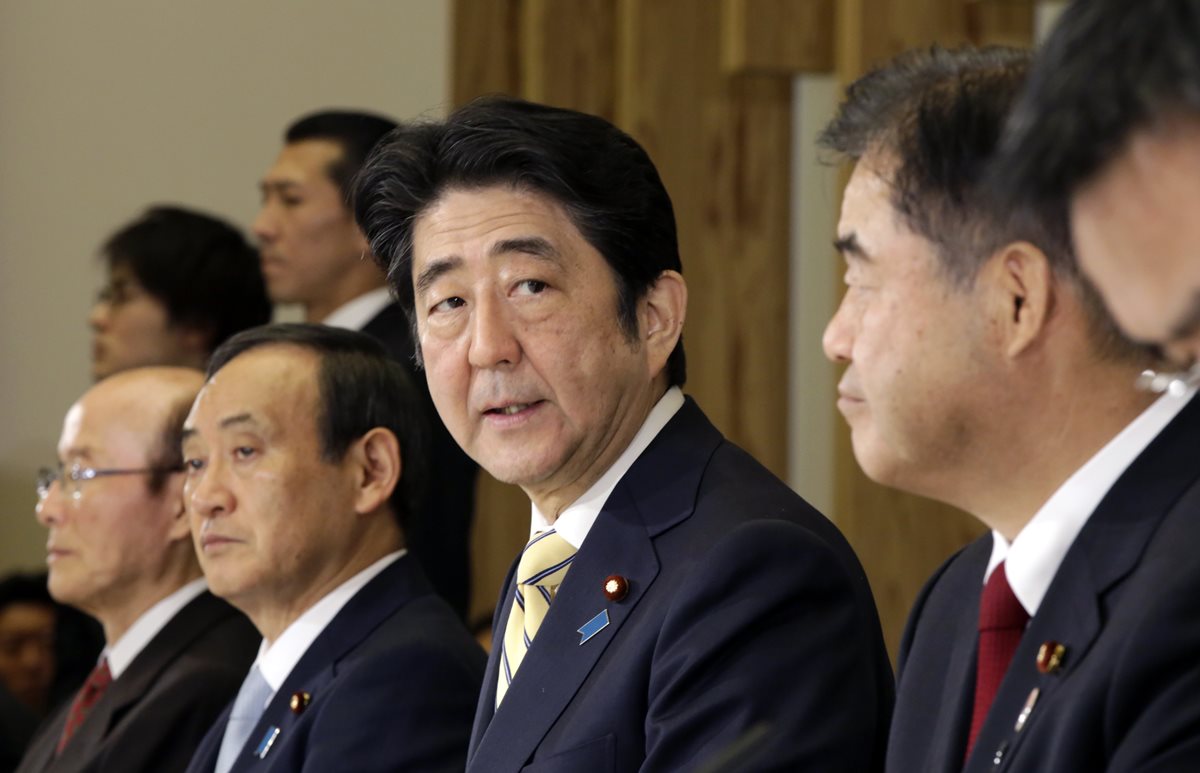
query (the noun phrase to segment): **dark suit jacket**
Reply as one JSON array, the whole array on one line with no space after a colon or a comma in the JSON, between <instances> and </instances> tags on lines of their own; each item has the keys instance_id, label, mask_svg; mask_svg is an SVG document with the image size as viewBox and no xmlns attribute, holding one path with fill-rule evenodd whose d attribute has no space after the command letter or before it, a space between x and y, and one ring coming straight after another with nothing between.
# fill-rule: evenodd
<instances>
[{"instance_id":1,"label":"dark suit jacket","mask_svg":"<svg viewBox=\"0 0 1200 773\"><path fill-rule=\"evenodd\" d=\"M406 555L380 572L345 605L304 654L270 702L231 771L282 772L454 771L463 768L473 709L482 676L484 654L445 602L431 588L413 559ZM228 708L213 725L188 769L189 773L212 773L229 717ZM264 757L255 756L255 749L275 727L280 730ZM307 693L312 701L299 713L290 708L293 694Z\"/></svg>"},{"instance_id":2,"label":"dark suit jacket","mask_svg":"<svg viewBox=\"0 0 1200 773\"><path fill-rule=\"evenodd\" d=\"M54 756L72 700L65 701L42 726L19 767L20 773L82 771L107 771L111 773L161 773L184 770L201 738L219 712L235 695L257 649L259 637L247 619L224 602L205 592L189 603L168 622L101 697L59 757Z\"/></svg>"},{"instance_id":3,"label":"dark suit jacket","mask_svg":"<svg viewBox=\"0 0 1200 773\"><path fill-rule=\"evenodd\" d=\"M409 549L418 560L434 588L463 619L467 616L470 588L470 535L478 467L461 449L447 431L432 402L424 373L417 368L408 320L400 306L392 302L361 329L384 344L396 360L405 366L422 396L430 429L429 476L424 492L425 508L410 516L406 531Z\"/></svg>"},{"instance_id":4,"label":"dark suit jacket","mask_svg":"<svg viewBox=\"0 0 1200 773\"><path fill-rule=\"evenodd\" d=\"M767 736L752 747L746 770L880 771L892 698L892 678L873 601L860 565L836 527L741 450L724 439L690 398L619 482L580 549L500 708L494 713L498 658L512 600L511 571L496 623L493 649L474 726L468 770L482 772L690 771L766 722ZM616 574L628 579L629 595L615 602L604 595L605 577ZM584 643L578 629L606 610L610 623Z\"/></svg>"},{"instance_id":5,"label":"dark suit jacket","mask_svg":"<svg viewBox=\"0 0 1200 773\"><path fill-rule=\"evenodd\" d=\"M965 771L991 771L999 749L1000 770L1069 773L1089 771L1200 771L1200 563L1195 556L1200 542L1200 400L1193 400L1123 474L1089 519L1064 558L1008 669ZM973 697L979 597L991 547L990 534L968 546L939 569L918 598L901 647L897 702L888 755L888 770L900 773L935 773L961 770ZM1037 651L1043 642L1057 642L1067 647L1061 668L1043 675L1036 666ZM1017 718L1034 688L1040 693L1020 733L1015 731Z\"/></svg>"}]
</instances>

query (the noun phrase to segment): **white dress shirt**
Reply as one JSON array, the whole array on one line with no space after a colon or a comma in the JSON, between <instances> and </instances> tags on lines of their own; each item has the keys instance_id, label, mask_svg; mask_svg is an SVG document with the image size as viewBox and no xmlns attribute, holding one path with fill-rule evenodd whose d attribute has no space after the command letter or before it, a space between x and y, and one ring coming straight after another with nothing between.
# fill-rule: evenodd
<instances>
[{"instance_id":1,"label":"white dress shirt","mask_svg":"<svg viewBox=\"0 0 1200 773\"><path fill-rule=\"evenodd\" d=\"M385 286L368 292L349 301L333 311L321 322L325 325L357 331L361 329L392 302L389 289Z\"/></svg>"},{"instance_id":2,"label":"white dress shirt","mask_svg":"<svg viewBox=\"0 0 1200 773\"><path fill-rule=\"evenodd\" d=\"M1096 454L1073 474L1044 504L1010 544L1001 534L993 531L993 549L984 579L984 583L1000 562L1005 560L1005 574L1016 597L1031 618L1035 615L1058 569L1071 545L1101 501L1124 472L1195 395L1194 388L1181 398L1164 394L1113 438Z\"/></svg>"},{"instance_id":3,"label":"white dress shirt","mask_svg":"<svg viewBox=\"0 0 1200 773\"><path fill-rule=\"evenodd\" d=\"M683 405L684 397L680 388L672 387L660 398L631 442L613 464L585 493L564 509L553 525L557 533L576 549L580 548L607 500L618 483L641 454ZM550 529L551 525L536 505L532 505L530 539L538 533Z\"/></svg>"},{"instance_id":4,"label":"white dress shirt","mask_svg":"<svg viewBox=\"0 0 1200 773\"><path fill-rule=\"evenodd\" d=\"M110 672L115 681L161 630L184 607L208 588L204 578L199 578L184 585L159 601L142 614L116 642L106 646L101 657L107 659Z\"/></svg>"},{"instance_id":5,"label":"white dress shirt","mask_svg":"<svg viewBox=\"0 0 1200 773\"><path fill-rule=\"evenodd\" d=\"M381 558L340 585L307 610L284 630L274 642L268 643L264 638L254 665L260 669L264 678L271 687L273 697L299 660L342 608L371 580L386 568L405 554L406 550L402 549Z\"/></svg>"}]
</instances>

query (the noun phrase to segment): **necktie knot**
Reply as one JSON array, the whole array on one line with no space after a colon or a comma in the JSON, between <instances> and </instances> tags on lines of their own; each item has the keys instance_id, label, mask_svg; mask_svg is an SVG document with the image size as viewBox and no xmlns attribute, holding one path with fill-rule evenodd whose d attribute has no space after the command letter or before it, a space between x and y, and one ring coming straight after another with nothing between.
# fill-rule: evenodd
<instances>
[{"instance_id":1,"label":"necktie knot","mask_svg":"<svg viewBox=\"0 0 1200 773\"><path fill-rule=\"evenodd\" d=\"M575 555L575 548L552 529L534 536L523 551L516 575L521 585L548 588L555 588L560 585Z\"/></svg>"},{"instance_id":2,"label":"necktie knot","mask_svg":"<svg viewBox=\"0 0 1200 773\"><path fill-rule=\"evenodd\" d=\"M1015 595L1007 580L1004 561L995 568L985 585L981 598L979 624L979 630L1023 630L1029 620L1029 616Z\"/></svg>"}]
</instances>

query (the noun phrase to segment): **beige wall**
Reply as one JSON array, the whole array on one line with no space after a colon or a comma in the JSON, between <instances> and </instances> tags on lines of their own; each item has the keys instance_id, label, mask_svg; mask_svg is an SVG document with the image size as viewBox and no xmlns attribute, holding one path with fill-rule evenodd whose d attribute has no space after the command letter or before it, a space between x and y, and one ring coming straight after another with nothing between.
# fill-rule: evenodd
<instances>
[{"instance_id":1,"label":"beige wall","mask_svg":"<svg viewBox=\"0 0 1200 773\"><path fill-rule=\"evenodd\" d=\"M256 180L275 155L283 126L302 112L325 106L365 107L403 118L445 111L448 77L449 3L442 0L340 0L270 0L161 3L150 0L109 0L103 3L14 1L0 3L0 571L42 565L43 530L33 520L35 468L52 462L63 411L88 386L87 310L100 278L94 250L109 232L152 202L173 201L209 210L248 226L257 205Z\"/></svg>"}]
</instances>

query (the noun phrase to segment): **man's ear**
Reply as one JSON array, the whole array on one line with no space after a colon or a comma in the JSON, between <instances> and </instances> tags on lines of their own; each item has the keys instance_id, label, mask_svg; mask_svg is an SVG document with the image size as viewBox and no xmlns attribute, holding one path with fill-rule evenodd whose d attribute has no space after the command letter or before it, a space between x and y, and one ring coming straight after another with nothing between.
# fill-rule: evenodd
<instances>
[{"instance_id":1,"label":"man's ear","mask_svg":"<svg viewBox=\"0 0 1200 773\"><path fill-rule=\"evenodd\" d=\"M1040 248L1028 242L1021 241L1005 245L990 258L984 269L989 276L980 278L988 281L993 303L988 304L995 314L1004 354L1013 359L1026 351L1043 335L1052 314L1055 297L1054 275L1048 258Z\"/></svg>"},{"instance_id":2,"label":"man's ear","mask_svg":"<svg viewBox=\"0 0 1200 773\"><path fill-rule=\"evenodd\" d=\"M168 515L170 519L170 525L168 531L168 539L172 542L183 540L191 541L190 522L186 512L186 506L183 494L183 486L185 475L181 473L174 473L169 476L162 492L164 507L168 508Z\"/></svg>"},{"instance_id":3,"label":"man's ear","mask_svg":"<svg viewBox=\"0 0 1200 773\"><path fill-rule=\"evenodd\" d=\"M667 270L660 273L639 305L642 343L647 349L647 355L651 373L657 374L665 368L667 360L681 337L686 315L687 301L687 288L685 280L678 271Z\"/></svg>"},{"instance_id":4,"label":"man's ear","mask_svg":"<svg viewBox=\"0 0 1200 773\"><path fill-rule=\"evenodd\" d=\"M354 466L356 475L355 511L360 514L370 513L387 503L399 481L402 470L402 462L398 439L389 429L377 427L370 430L350 448L348 462Z\"/></svg>"}]
</instances>

